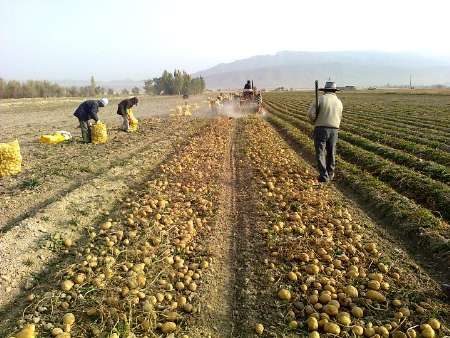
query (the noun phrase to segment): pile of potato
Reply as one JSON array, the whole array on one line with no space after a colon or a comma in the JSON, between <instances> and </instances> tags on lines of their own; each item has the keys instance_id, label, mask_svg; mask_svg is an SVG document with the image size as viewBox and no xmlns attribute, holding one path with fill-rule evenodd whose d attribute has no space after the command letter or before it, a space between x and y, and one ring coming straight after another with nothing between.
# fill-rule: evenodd
<instances>
[{"instance_id":1,"label":"pile of potato","mask_svg":"<svg viewBox=\"0 0 450 338\"><path fill-rule=\"evenodd\" d=\"M211 260L201 241L197 240L199 234L207 235L216 222L217 200L220 193L219 184L229 139L229 120L221 119L213 123L194 137L188 145L159 168L159 172L137 192L124 199L116 214L87 229L86 242L79 246L69 240L64 241L64 245L73 256L75 263L69 265L55 277L54 288L43 294L29 294L30 306L25 310L24 320L19 320L19 324L35 323L39 336L70 337L147 337L181 331L187 317L197 312L198 289L202 287L202 278L211 265ZM28 326L14 336L25 337L20 335Z\"/></svg>"},{"instance_id":2,"label":"pile of potato","mask_svg":"<svg viewBox=\"0 0 450 338\"><path fill-rule=\"evenodd\" d=\"M21 172L22 157L21 155L20 146L18 140L8 143L0 143L0 177L15 175Z\"/></svg>"},{"instance_id":3,"label":"pile of potato","mask_svg":"<svg viewBox=\"0 0 450 338\"><path fill-rule=\"evenodd\" d=\"M247 123L245 136L248 140L247 156L251 166L257 169L254 180L260 196L260 212L267 221L261 225L261 233L266 238L267 255L265 262L268 282L276 298L277 308L283 308L285 321L281 323L280 331L287 330L297 334L308 331L310 337L319 337L324 334L337 336L394 337L419 337L431 338L448 334L448 329L444 329L438 316L450 313L448 306L438 299L428 300L408 278L409 271L399 262L385 254L379 244L334 194L329 186L320 186L316 183L314 173L302 162L295 155L272 129L258 119L252 119ZM257 323L254 330L258 334L264 334L263 323Z\"/></svg>"}]
</instances>

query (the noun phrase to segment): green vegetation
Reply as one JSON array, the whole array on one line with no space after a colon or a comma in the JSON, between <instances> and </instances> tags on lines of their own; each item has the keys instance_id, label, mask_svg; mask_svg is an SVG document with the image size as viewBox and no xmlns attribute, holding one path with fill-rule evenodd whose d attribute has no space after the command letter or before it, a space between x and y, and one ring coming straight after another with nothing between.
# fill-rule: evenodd
<instances>
[{"instance_id":1,"label":"green vegetation","mask_svg":"<svg viewBox=\"0 0 450 338\"><path fill-rule=\"evenodd\" d=\"M199 94L203 92L205 88L205 80L201 77L197 78L193 78L188 74L184 71L176 70L172 73L165 70L161 77L155 78L145 81L144 89L146 94L163 95L182 95Z\"/></svg>"}]
</instances>

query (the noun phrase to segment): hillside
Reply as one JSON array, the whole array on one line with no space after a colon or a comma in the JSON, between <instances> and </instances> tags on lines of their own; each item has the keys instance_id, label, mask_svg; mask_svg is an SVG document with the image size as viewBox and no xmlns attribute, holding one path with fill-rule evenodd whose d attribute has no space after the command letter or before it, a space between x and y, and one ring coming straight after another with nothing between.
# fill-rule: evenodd
<instances>
[{"instance_id":1,"label":"hillside","mask_svg":"<svg viewBox=\"0 0 450 338\"><path fill-rule=\"evenodd\" d=\"M299 52L285 51L272 55L262 55L227 63L223 63L211 68L198 72L194 76L203 76L206 81L207 87L212 89L223 88L240 88L247 79L253 79L258 87L274 88L280 86L299 88L309 88L315 79L325 80L331 78L337 81L339 85L374 86L383 86L387 84L396 85L405 85L409 83L410 74L412 75L413 85L420 86L424 85L445 84L450 82L450 61L448 60L404 53L360 52Z\"/></svg>"}]
</instances>

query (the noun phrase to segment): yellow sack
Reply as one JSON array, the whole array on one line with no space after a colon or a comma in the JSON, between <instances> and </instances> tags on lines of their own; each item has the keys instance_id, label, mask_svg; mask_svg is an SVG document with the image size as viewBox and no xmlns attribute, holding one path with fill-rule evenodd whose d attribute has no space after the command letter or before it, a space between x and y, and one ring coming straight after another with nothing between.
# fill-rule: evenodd
<instances>
[{"instance_id":1,"label":"yellow sack","mask_svg":"<svg viewBox=\"0 0 450 338\"><path fill-rule=\"evenodd\" d=\"M21 167L22 159L18 140L8 143L0 143L0 177L18 174L21 172Z\"/></svg>"},{"instance_id":2,"label":"yellow sack","mask_svg":"<svg viewBox=\"0 0 450 338\"><path fill-rule=\"evenodd\" d=\"M134 132L138 130L138 125L139 123L137 119L135 118L133 113L131 109L129 109L127 110L129 125L129 131Z\"/></svg>"},{"instance_id":3,"label":"yellow sack","mask_svg":"<svg viewBox=\"0 0 450 338\"><path fill-rule=\"evenodd\" d=\"M92 143L97 144L102 144L106 143L108 138L107 133L107 129L106 125L102 122L98 122L92 126L91 127L91 131Z\"/></svg>"},{"instance_id":4,"label":"yellow sack","mask_svg":"<svg viewBox=\"0 0 450 338\"><path fill-rule=\"evenodd\" d=\"M60 133L56 133L54 134L48 135L44 135L40 136L40 141L41 143L50 144L57 144L65 141L67 139Z\"/></svg>"}]
</instances>

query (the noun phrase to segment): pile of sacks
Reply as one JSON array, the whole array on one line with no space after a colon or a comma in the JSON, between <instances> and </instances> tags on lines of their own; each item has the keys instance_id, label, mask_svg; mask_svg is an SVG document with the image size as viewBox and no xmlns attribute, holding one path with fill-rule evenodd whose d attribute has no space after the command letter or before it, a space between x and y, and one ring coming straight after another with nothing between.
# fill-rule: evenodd
<instances>
[{"instance_id":1,"label":"pile of sacks","mask_svg":"<svg viewBox=\"0 0 450 338\"><path fill-rule=\"evenodd\" d=\"M8 176L17 174L21 172L22 157L21 155L20 148L18 140L8 143L0 143L0 177Z\"/></svg>"},{"instance_id":2,"label":"pile of sacks","mask_svg":"<svg viewBox=\"0 0 450 338\"><path fill-rule=\"evenodd\" d=\"M97 122L97 123L91 126L91 133L92 143L95 144L103 144L107 142L108 138L106 125L102 122Z\"/></svg>"}]
</instances>

